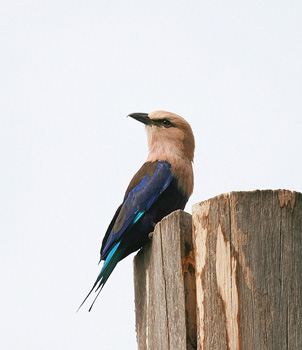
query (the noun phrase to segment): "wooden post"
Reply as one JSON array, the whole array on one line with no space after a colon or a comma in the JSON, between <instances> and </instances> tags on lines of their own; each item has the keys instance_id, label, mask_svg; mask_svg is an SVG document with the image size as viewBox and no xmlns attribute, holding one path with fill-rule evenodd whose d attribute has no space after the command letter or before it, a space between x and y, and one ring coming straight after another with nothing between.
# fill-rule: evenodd
<instances>
[{"instance_id":1,"label":"wooden post","mask_svg":"<svg viewBox=\"0 0 302 350\"><path fill-rule=\"evenodd\" d=\"M236 192L219 196L193 206L193 220L196 263L197 314L198 336L198 349L214 350L263 349L279 350L283 349L294 350L302 349L302 194L283 190L275 191Z\"/></svg>"},{"instance_id":2,"label":"wooden post","mask_svg":"<svg viewBox=\"0 0 302 350\"><path fill-rule=\"evenodd\" d=\"M302 194L283 190L273 190L248 192L234 192L216 197L194 205L192 217L181 211L172 213L156 226L153 238L137 255L134 259L136 323L138 346L139 350L181 350L185 349L220 350L278 349L297 350L302 349ZM193 234L191 228L193 222Z\"/></svg>"},{"instance_id":3,"label":"wooden post","mask_svg":"<svg viewBox=\"0 0 302 350\"><path fill-rule=\"evenodd\" d=\"M151 241L137 254L134 260L135 294L136 316L136 325L138 345L139 350L153 349L158 350L196 349L196 302L195 279L194 261L192 240L191 215L181 211L176 211L163 219L156 227Z\"/></svg>"}]
</instances>

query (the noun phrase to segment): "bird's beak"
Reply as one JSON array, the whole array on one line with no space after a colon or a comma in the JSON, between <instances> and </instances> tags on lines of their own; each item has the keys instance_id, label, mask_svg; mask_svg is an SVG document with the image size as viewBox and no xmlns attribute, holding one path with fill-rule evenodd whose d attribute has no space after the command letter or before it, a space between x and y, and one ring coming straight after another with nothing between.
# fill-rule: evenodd
<instances>
[{"instance_id":1,"label":"bird's beak","mask_svg":"<svg viewBox=\"0 0 302 350\"><path fill-rule=\"evenodd\" d=\"M146 125L151 125L153 124L153 120L149 118L148 114L146 113L134 113L127 115L145 124Z\"/></svg>"}]
</instances>

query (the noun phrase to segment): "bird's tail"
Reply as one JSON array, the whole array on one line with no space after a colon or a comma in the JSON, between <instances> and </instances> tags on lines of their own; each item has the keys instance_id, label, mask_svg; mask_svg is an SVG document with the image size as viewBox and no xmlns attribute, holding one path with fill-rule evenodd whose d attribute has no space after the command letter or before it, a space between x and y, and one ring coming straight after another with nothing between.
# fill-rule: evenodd
<instances>
[{"instance_id":1,"label":"bird's tail","mask_svg":"<svg viewBox=\"0 0 302 350\"><path fill-rule=\"evenodd\" d=\"M89 313L90 312L95 302L106 282L117 264L120 260L125 250L126 249L122 248L118 249L121 242L117 242L113 247L109 253L99 274L92 288L79 307L77 311L78 311L90 295L95 288L95 292L98 292L89 309Z\"/></svg>"}]
</instances>

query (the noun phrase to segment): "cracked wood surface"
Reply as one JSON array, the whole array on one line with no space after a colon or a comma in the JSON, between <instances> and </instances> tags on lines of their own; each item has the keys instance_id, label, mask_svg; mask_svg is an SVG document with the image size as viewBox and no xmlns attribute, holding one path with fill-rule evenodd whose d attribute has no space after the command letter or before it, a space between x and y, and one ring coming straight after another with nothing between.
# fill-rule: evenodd
<instances>
[{"instance_id":1,"label":"cracked wood surface","mask_svg":"<svg viewBox=\"0 0 302 350\"><path fill-rule=\"evenodd\" d=\"M163 219L156 227L151 241L135 256L134 263L135 296L136 316L136 326L138 346L138 350L172 350L183 349L191 350L196 349L196 303L195 280L195 271L192 238L192 216L182 211L176 211Z\"/></svg>"},{"instance_id":2,"label":"cracked wood surface","mask_svg":"<svg viewBox=\"0 0 302 350\"><path fill-rule=\"evenodd\" d=\"M222 195L197 204L193 206L193 235L196 264L197 321L197 348L205 350L270 349L282 349L295 350L302 349L302 194L285 190L267 191L235 192Z\"/></svg>"},{"instance_id":3,"label":"cracked wood surface","mask_svg":"<svg viewBox=\"0 0 302 350\"><path fill-rule=\"evenodd\" d=\"M192 217L193 236L191 230L191 216L181 211L175 212L165 218L156 226L153 238L136 256L134 262L135 284L136 325L139 350L181 350L185 349L222 350L274 350L278 349L298 350L302 348L302 194L285 190L266 190L249 192L234 192L216 197L194 205Z\"/></svg>"}]
</instances>

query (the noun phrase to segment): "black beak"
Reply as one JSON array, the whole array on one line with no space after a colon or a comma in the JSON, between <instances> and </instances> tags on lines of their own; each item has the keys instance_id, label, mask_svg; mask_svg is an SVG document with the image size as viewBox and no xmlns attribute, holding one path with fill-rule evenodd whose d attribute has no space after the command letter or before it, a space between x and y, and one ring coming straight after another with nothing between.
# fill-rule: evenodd
<instances>
[{"instance_id":1,"label":"black beak","mask_svg":"<svg viewBox=\"0 0 302 350\"><path fill-rule=\"evenodd\" d=\"M146 125L151 125L153 124L153 120L149 118L147 113L133 113L128 115L129 116L145 124Z\"/></svg>"}]
</instances>

